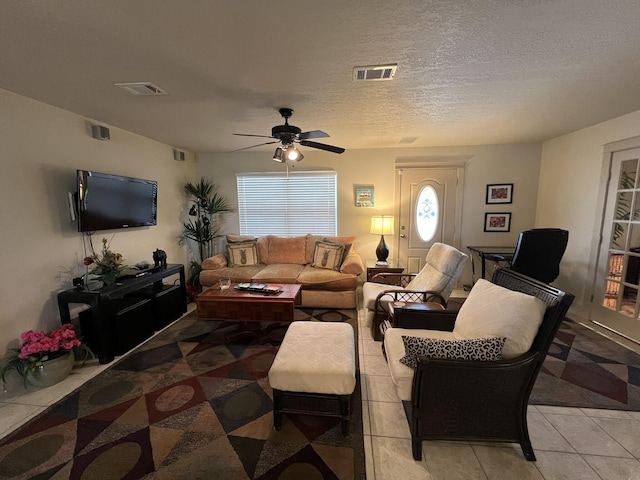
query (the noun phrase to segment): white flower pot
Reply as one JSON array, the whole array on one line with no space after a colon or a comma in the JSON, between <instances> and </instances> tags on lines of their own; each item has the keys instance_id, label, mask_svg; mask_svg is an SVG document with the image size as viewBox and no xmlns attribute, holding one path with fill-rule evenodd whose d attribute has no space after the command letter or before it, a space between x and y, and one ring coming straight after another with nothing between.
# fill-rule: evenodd
<instances>
[{"instance_id":1,"label":"white flower pot","mask_svg":"<svg viewBox=\"0 0 640 480\"><path fill-rule=\"evenodd\" d=\"M27 381L33 385L39 387L47 387L58 383L66 378L70 373L74 365L75 356L73 351L68 351L63 355L50 360L45 361L33 371L27 371Z\"/></svg>"}]
</instances>

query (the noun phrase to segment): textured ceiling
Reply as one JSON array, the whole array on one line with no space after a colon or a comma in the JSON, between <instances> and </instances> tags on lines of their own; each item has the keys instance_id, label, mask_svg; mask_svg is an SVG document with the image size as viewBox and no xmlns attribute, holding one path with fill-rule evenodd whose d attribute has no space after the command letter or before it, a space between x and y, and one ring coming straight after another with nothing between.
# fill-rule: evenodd
<instances>
[{"instance_id":1,"label":"textured ceiling","mask_svg":"<svg viewBox=\"0 0 640 480\"><path fill-rule=\"evenodd\" d=\"M0 5L0 87L192 152L225 152L260 143L261 139L232 136L232 132L269 135L272 126L283 123L276 109L283 106L295 109L291 122L304 130L320 129L332 136L321 141L349 149L414 146L438 146L542 141L640 109L640 2L636 0L336 0L314 1L272 0L146 0L1 0ZM353 66L398 63L397 75L393 81L353 82ZM150 81L169 93L165 97L135 97L114 86L116 82ZM418 137L413 144L398 144L402 137Z\"/></svg>"}]
</instances>

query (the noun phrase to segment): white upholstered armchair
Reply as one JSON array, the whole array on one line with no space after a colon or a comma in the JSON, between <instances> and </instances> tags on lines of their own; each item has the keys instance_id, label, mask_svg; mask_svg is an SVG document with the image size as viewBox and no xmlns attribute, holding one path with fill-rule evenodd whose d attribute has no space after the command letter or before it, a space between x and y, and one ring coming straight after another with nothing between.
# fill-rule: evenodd
<instances>
[{"instance_id":1,"label":"white upholstered armchair","mask_svg":"<svg viewBox=\"0 0 640 480\"><path fill-rule=\"evenodd\" d=\"M457 283L466 263L468 256L451 246L441 243L435 243L428 252L425 265L418 274L405 274L383 273L376 275L371 282L365 282L363 286L363 306L365 310L366 320L372 327L372 335L375 340L381 340L379 329L379 324L387 318L388 304L396 301L417 303L426 302L438 302L444 307Z\"/></svg>"}]
</instances>

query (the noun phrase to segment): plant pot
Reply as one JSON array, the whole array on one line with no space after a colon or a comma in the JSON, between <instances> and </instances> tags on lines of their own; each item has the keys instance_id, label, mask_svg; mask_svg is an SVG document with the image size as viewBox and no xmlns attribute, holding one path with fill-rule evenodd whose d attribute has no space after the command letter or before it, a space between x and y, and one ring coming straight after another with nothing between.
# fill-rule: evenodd
<instances>
[{"instance_id":1,"label":"plant pot","mask_svg":"<svg viewBox=\"0 0 640 480\"><path fill-rule=\"evenodd\" d=\"M33 371L28 371L26 377L28 382L37 387L47 387L60 382L66 378L70 373L74 365L75 356L73 351L69 351L62 355L50 360L45 361Z\"/></svg>"},{"instance_id":2,"label":"plant pot","mask_svg":"<svg viewBox=\"0 0 640 480\"><path fill-rule=\"evenodd\" d=\"M102 276L102 281L103 281L105 285L110 286L115 284L118 276L118 272L116 272L112 273L106 274Z\"/></svg>"}]
</instances>

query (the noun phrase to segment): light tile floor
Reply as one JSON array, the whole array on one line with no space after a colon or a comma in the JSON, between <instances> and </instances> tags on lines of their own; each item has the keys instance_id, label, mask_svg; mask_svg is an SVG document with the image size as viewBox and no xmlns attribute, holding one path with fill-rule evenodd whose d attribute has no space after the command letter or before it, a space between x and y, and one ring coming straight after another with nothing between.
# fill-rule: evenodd
<instances>
[{"instance_id":1,"label":"light tile floor","mask_svg":"<svg viewBox=\"0 0 640 480\"><path fill-rule=\"evenodd\" d=\"M367 327L361 323L359 340L366 466L367 480L405 480L494 479L597 480L640 479L640 412L533 406L529 407L529 430L538 462L526 462L518 445L457 442L423 442L423 459L420 463L413 460L408 425L400 402L395 394L381 350L381 343L372 340ZM75 369L65 381L45 389L17 386L0 395L0 440L109 366L94 363L81 369Z\"/></svg>"}]
</instances>

